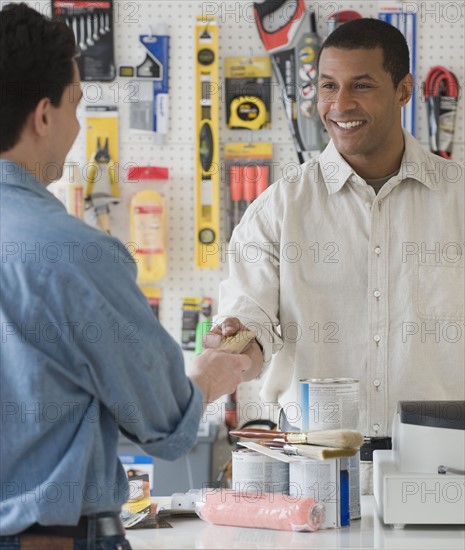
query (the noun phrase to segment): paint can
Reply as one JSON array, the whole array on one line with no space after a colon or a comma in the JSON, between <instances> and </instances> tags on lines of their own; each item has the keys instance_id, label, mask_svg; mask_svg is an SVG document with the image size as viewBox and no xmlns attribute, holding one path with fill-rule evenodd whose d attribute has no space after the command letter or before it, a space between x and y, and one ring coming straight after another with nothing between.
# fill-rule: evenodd
<instances>
[{"instance_id":1,"label":"paint can","mask_svg":"<svg viewBox=\"0 0 465 550\"><path fill-rule=\"evenodd\" d=\"M341 467L339 459L317 460L303 457L296 461L289 464L289 495L297 499L306 496L310 496L317 502L325 504L325 517L320 529L324 529L341 527L345 523L340 519L343 511L341 504Z\"/></svg>"},{"instance_id":2,"label":"paint can","mask_svg":"<svg viewBox=\"0 0 465 550\"><path fill-rule=\"evenodd\" d=\"M310 496L317 502L324 503L326 510L324 522L320 527L322 529L339 527L349 525L352 520L361 518L360 497L359 452L355 457L335 459L319 460L301 457L289 464L289 495L295 498Z\"/></svg>"},{"instance_id":3,"label":"paint can","mask_svg":"<svg viewBox=\"0 0 465 550\"><path fill-rule=\"evenodd\" d=\"M275 493L288 494L289 486L289 464L248 449L240 449L232 452L232 489L242 494L257 493Z\"/></svg>"},{"instance_id":4,"label":"paint can","mask_svg":"<svg viewBox=\"0 0 465 550\"><path fill-rule=\"evenodd\" d=\"M334 429L357 429L359 420L359 381L351 378L321 378L317 379L308 379L300 380L302 421L302 431Z\"/></svg>"}]
</instances>

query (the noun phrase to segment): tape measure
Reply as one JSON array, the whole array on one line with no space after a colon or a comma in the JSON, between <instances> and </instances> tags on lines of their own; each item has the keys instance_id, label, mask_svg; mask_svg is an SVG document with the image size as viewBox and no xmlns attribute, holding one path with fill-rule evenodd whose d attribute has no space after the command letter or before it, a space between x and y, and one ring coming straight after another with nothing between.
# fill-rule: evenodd
<instances>
[{"instance_id":1,"label":"tape measure","mask_svg":"<svg viewBox=\"0 0 465 550\"><path fill-rule=\"evenodd\" d=\"M264 102L259 98L255 96L240 96L233 99L230 106L230 117L227 125L231 128L235 128L248 129L252 130L261 128L267 121L267 110Z\"/></svg>"}]
</instances>

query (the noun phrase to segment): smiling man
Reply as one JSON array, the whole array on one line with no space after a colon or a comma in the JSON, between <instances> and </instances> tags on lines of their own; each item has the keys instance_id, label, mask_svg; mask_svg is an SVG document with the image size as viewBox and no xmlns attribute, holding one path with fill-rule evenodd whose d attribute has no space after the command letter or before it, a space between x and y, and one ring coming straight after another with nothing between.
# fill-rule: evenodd
<instances>
[{"instance_id":1,"label":"smiling man","mask_svg":"<svg viewBox=\"0 0 465 550\"><path fill-rule=\"evenodd\" d=\"M463 166L430 154L401 127L401 108L409 101L414 85L409 69L409 51L403 35L391 25L374 19L359 19L342 25L331 34L322 46L319 61L318 110L332 140L320 156L304 163L294 177L279 180L253 202L234 233L230 245L229 278L221 284L218 326L206 337L206 345L216 347L220 334L233 334L243 324L258 329L257 342L247 350L254 364L247 376L256 375L266 368L261 393L265 415L272 403L281 408L283 425L301 426L299 380L311 378L353 378L360 381L360 429L367 438L362 450L362 492L371 493L371 461L373 449L389 447L393 416L398 400L462 399L465 393L464 364L464 193ZM313 402L312 412L323 423L332 416Z\"/></svg>"}]
</instances>

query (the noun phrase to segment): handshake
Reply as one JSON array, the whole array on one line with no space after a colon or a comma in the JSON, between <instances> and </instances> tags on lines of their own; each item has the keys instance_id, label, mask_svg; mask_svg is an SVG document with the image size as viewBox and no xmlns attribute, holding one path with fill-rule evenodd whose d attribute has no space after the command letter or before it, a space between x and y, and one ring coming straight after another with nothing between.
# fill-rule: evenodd
<instances>
[{"instance_id":1,"label":"handshake","mask_svg":"<svg viewBox=\"0 0 465 550\"><path fill-rule=\"evenodd\" d=\"M247 329L236 317L229 317L220 324L216 326L204 336L203 343L205 351L196 357L190 372L190 378L199 386L203 393L205 403L214 401L223 395L231 394L235 391L239 383L251 380L260 374L263 364L263 355L260 347L255 339L256 333Z\"/></svg>"}]
</instances>

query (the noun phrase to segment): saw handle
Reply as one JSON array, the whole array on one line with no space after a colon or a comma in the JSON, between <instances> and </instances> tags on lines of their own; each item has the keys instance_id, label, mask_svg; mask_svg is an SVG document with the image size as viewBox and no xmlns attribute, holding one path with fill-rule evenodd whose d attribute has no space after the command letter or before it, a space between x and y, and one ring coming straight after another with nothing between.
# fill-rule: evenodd
<instances>
[{"instance_id":1,"label":"saw handle","mask_svg":"<svg viewBox=\"0 0 465 550\"><path fill-rule=\"evenodd\" d=\"M283 6L288 0L268 0L261 3L254 3L254 8L256 11L261 21L267 16L275 12Z\"/></svg>"},{"instance_id":2,"label":"saw handle","mask_svg":"<svg viewBox=\"0 0 465 550\"><path fill-rule=\"evenodd\" d=\"M266 30L264 26L264 21L266 17L276 12L286 4L289 0L267 0L261 4L254 3L254 15L260 36L266 50L270 52L287 46L291 43L294 36L294 32L297 28L301 20L305 10L304 0L297 0L296 10L291 17L278 29L271 31Z\"/></svg>"}]
</instances>

